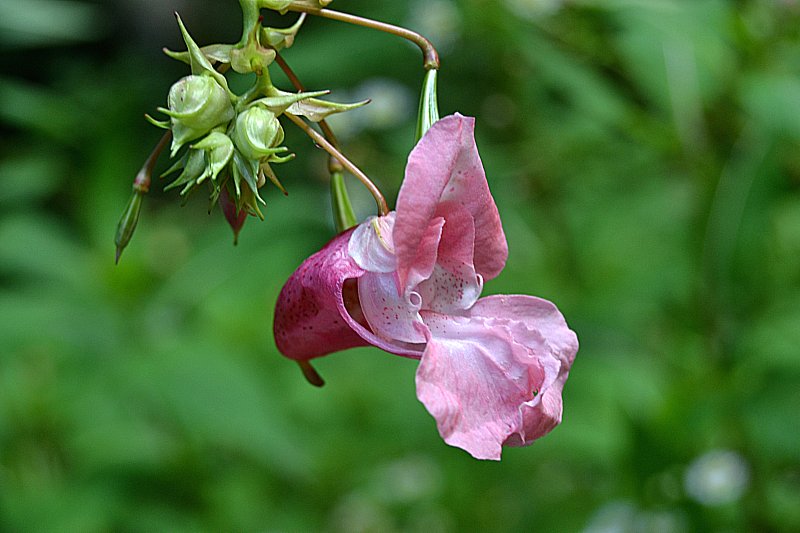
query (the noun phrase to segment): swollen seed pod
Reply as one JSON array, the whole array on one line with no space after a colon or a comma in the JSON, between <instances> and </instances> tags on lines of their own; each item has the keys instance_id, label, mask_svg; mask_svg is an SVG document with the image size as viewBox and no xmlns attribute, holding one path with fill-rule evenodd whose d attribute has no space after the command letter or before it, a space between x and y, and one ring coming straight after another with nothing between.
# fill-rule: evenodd
<instances>
[{"instance_id":1,"label":"swollen seed pod","mask_svg":"<svg viewBox=\"0 0 800 533\"><path fill-rule=\"evenodd\" d=\"M238 114L233 134L233 140L240 153L249 160L259 160L285 150L276 147L284 140L284 133L282 127L275 114L260 106L253 106Z\"/></svg>"},{"instance_id":2,"label":"swollen seed pod","mask_svg":"<svg viewBox=\"0 0 800 533\"><path fill-rule=\"evenodd\" d=\"M183 78L174 84L169 91L168 101L169 109L160 109L171 118L173 136L172 149L173 156L183 144L203 136L210 132L216 126L228 123L234 117L235 113L227 91L212 77L203 75L191 75Z\"/></svg>"}]
</instances>

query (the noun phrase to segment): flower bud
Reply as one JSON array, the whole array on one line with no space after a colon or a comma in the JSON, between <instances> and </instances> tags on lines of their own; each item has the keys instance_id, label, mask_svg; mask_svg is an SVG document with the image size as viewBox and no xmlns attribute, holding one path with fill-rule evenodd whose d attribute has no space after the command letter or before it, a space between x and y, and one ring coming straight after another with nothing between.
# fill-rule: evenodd
<instances>
[{"instance_id":1,"label":"flower bud","mask_svg":"<svg viewBox=\"0 0 800 533\"><path fill-rule=\"evenodd\" d=\"M168 98L169 110L160 110L171 117L173 135L172 154L174 155L183 144L207 134L216 126L229 122L234 116L234 110L226 90L212 77L203 75L191 75L183 78L177 82L171 87Z\"/></svg>"},{"instance_id":2,"label":"flower bud","mask_svg":"<svg viewBox=\"0 0 800 533\"><path fill-rule=\"evenodd\" d=\"M128 245L137 225L142 203L144 192L135 188L118 223L115 237L116 251L115 263L118 263L123 250Z\"/></svg>"},{"instance_id":3,"label":"flower bud","mask_svg":"<svg viewBox=\"0 0 800 533\"><path fill-rule=\"evenodd\" d=\"M276 147L284 140L284 133L282 127L275 114L260 106L252 106L238 115L233 133L233 140L237 148L245 158L252 160L258 160L285 150Z\"/></svg>"},{"instance_id":4,"label":"flower bud","mask_svg":"<svg viewBox=\"0 0 800 533\"><path fill-rule=\"evenodd\" d=\"M216 131L211 133L206 137L192 146L193 149L202 150L206 152L205 162L207 167L199 180L201 183L206 177L210 177L212 181L216 181L219 174L228 164L232 157L234 149L233 143L228 136L221 132Z\"/></svg>"},{"instance_id":5,"label":"flower bud","mask_svg":"<svg viewBox=\"0 0 800 533\"><path fill-rule=\"evenodd\" d=\"M234 233L234 244L238 244L238 235L246 220L247 212L244 208L239 209L229 194L227 185L223 185L218 200L222 212Z\"/></svg>"}]
</instances>

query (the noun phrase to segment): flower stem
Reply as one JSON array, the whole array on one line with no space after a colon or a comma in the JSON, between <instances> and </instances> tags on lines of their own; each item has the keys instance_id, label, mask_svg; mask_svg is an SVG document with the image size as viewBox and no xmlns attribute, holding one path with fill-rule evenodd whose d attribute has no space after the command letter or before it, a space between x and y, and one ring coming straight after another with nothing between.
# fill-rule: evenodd
<instances>
[{"instance_id":1,"label":"flower stem","mask_svg":"<svg viewBox=\"0 0 800 533\"><path fill-rule=\"evenodd\" d=\"M423 65L426 70L437 70L440 65L438 53L430 41L423 36L409 29L377 21L338 11L322 8L317 8L303 5L293 4L289 6L289 10L306 13L330 19L370 28L397 36L410 41L417 45L421 50L423 54Z\"/></svg>"},{"instance_id":2,"label":"flower stem","mask_svg":"<svg viewBox=\"0 0 800 533\"><path fill-rule=\"evenodd\" d=\"M133 189L138 192L145 193L149 192L151 181L152 173L158 158L164 149L170 142L172 138L172 130L167 130L155 146L134 179L133 185Z\"/></svg>"},{"instance_id":3,"label":"flower stem","mask_svg":"<svg viewBox=\"0 0 800 533\"><path fill-rule=\"evenodd\" d=\"M296 90L300 92L305 92L306 88L282 56L276 52L276 62L285 74ZM334 147L339 148L338 142L332 130L327 122L323 119L319 123L322 132L325 137Z\"/></svg>"},{"instance_id":4,"label":"flower stem","mask_svg":"<svg viewBox=\"0 0 800 533\"><path fill-rule=\"evenodd\" d=\"M344 231L356 225L357 221L345 185L342 164L331 154L328 165L331 179L330 184L334 221L337 233ZM303 93L306 89L292 69L279 53L276 53L276 61L296 90ZM324 119L319 122L322 133L332 146L339 149L338 142L328 123Z\"/></svg>"},{"instance_id":5,"label":"flower stem","mask_svg":"<svg viewBox=\"0 0 800 533\"><path fill-rule=\"evenodd\" d=\"M339 161L343 167L357 178L367 188L374 198L378 207L379 215L385 215L389 213L388 206L384 197L380 191L364 172L360 170L357 166L350 161L321 134L309 126L304 120L297 116L287 112L283 114L288 118L306 133L315 143Z\"/></svg>"}]
</instances>

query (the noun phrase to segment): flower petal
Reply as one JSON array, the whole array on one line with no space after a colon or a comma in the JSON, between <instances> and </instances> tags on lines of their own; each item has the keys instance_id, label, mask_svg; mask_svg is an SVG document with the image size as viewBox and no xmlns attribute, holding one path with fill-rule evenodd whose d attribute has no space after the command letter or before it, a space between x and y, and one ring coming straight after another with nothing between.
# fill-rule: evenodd
<instances>
[{"instance_id":1,"label":"flower petal","mask_svg":"<svg viewBox=\"0 0 800 533\"><path fill-rule=\"evenodd\" d=\"M356 227L348 243L348 250L349 254L361 268L369 272L376 272L387 273L396 271L397 265L392 238L392 232L396 213L393 211L382 217L370 217Z\"/></svg>"},{"instance_id":2,"label":"flower petal","mask_svg":"<svg viewBox=\"0 0 800 533\"><path fill-rule=\"evenodd\" d=\"M406 279L418 256L417 252L424 234L440 203L450 201L463 205L473 217L475 230L474 263L476 271L486 279L494 278L502 269L507 257L507 245L496 206L490 192L474 138L474 119L456 114L442 119L432 126L409 155L404 182L398 195L397 216L393 237L398 260L398 272L401 285L406 285Z\"/></svg>"},{"instance_id":3,"label":"flower petal","mask_svg":"<svg viewBox=\"0 0 800 533\"><path fill-rule=\"evenodd\" d=\"M422 301L421 297L418 293L411 291L404 294L398 294L396 273L378 273L368 272L358 279L358 294L362 312L372 331L378 336L390 341L395 340L411 343L422 343L426 341L424 334L416 328L415 324L422 324L419 312Z\"/></svg>"},{"instance_id":4,"label":"flower petal","mask_svg":"<svg viewBox=\"0 0 800 533\"><path fill-rule=\"evenodd\" d=\"M361 277L365 273L348 254L348 244L352 230L335 237L321 250L307 259L288 279L278 298L273 326L277 347L284 356L298 360L305 360L348 348L371 344L392 353L417 358L422 355L422 348L401 342L391 342L376 336L367 327L360 312L357 290L347 280Z\"/></svg>"},{"instance_id":5,"label":"flower petal","mask_svg":"<svg viewBox=\"0 0 800 533\"><path fill-rule=\"evenodd\" d=\"M579 346L576 334L569 328L563 316L555 305L550 301L537 297L525 295L493 295L479 299L471 309L469 315L473 317L485 317L504 318L522 323L526 326L526 330L518 330L515 334L522 337L518 341L527 345L535 343L537 338L543 337L549 347L568 369L572 364ZM528 331L529 337L525 338L523 331Z\"/></svg>"},{"instance_id":6,"label":"flower petal","mask_svg":"<svg viewBox=\"0 0 800 533\"><path fill-rule=\"evenodd\" d=\"M278 349L286 356L293 359L302 360L320 356L336 351L367 344L346 321L343 315L347 315L342 294L345 279L360 277L364 273L347 254L347 245L351 231L337 236L318 252L307 259L289 278L280 293L276 308L273 328Z\"/></svg>"},{"instance_id":7,"label":"flower petal","mask_svg":"<svg viewBox=\"0 0 800 533\"><path fill-rule=\"evenodd\" d=\"M472 306L478 299L483 287L483 280L475 271L472 266L452 260L445 260L437 263L432 273L428 279L419 284L417 290L422 299L422 307L427 310L445 314L461 314Z\"/></svg>"},{"instance_id":8,"label":"flower petal","mask_svg":"<svg viewBox=\"0 0 800 533\"><path fill-rule=\"evenodd\" d=\"M551 383L547 383L540 392L539 401L527 402L520 408L524 422L518 433L510 435L504 445L515 446L524 446L545 435L560 423L562 415L562 391L579 346L575 333L568 327L564 318L555 305L544 299L523 295L496 295L480 299L470 311L470 316L493 317L503 317L516 323L513 327L513 333L516 341L526 346L534 353L550 352L559 362L558 374Z\"/></svg>"},{"instance_id":9,"label":"flower petal","mask_svg":"<svg viewBox=\"0 0 800 533\"><path fill-rule=\"evenodd\" d=\"M508 325L493 319L482 318L452 317L431 313L423 313L428 343L416 375L417 396L436 420L440 434L447 444L462 448L478 459L500 459L502 446L509 436L518 433L522 427L521 406L528 402L537 402L536 392L541 388L549 373L540 360L530 356L526 347L516 342Z\"/></svg>"}]
</instances>

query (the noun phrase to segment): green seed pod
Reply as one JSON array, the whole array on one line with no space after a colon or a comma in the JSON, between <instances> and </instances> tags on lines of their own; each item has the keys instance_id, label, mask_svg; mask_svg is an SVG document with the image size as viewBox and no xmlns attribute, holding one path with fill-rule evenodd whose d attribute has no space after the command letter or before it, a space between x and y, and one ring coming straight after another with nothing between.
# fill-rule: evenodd
<instances>
[{"instance_id":1,"label":"green seed pod","mask_svg":"<svg viewBox=\"0 0 800 533\"><path fill-rule=\"evenodd\" d=\"M233 140L240 153L246 158L252 160L258 160L286 150L278 147L285 137L282 127L275 114L260 106L253 106L238 114L233 134Z\"/></svg>"},{"instance_id":2,"label":"green seed pod","mask_svg":"<svg viewBox=\"0 0 800 533\"><path fill-rule=\"evenodd\" d=\"M203 136L210 132L214 127L228 123L234 116L234 110L226 90L212 77L203 75L192 75L182 78L171 87L168 98L169 109L159 109L171 118L173 135L172 150L173 156L183 144Z\"/></svg>"}]
</instances>

